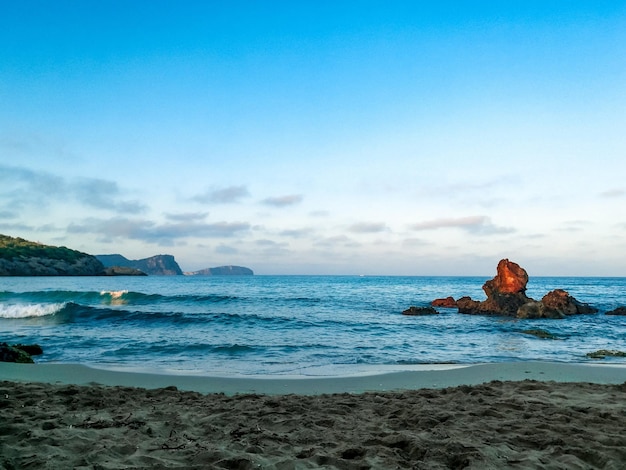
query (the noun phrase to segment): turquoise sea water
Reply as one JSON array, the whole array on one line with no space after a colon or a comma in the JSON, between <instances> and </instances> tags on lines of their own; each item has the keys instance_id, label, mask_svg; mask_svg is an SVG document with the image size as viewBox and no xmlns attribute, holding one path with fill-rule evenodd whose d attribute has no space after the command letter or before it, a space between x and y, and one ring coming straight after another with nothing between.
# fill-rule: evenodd
<instances>
[{"instance_id":1,"label":"turquoise sea water","mask_svg":"<svg viewBox=\"0 0 626 470\"><path fill-rule=\"evenodd\" d=\"M438 297L469 295L478 301L485 298L481 288L487 277L229 276L215 277L156 276L152 277L82 277L0 278L0 342L41 344L45 352L36 362L75 363L107 368L224 375L310 375L321 369L398 366L415 364L526 361L598 362L587 358L584 354L601 349L626 350L626 317L603 315L606 311L626 303L626 278L530 278L527 294L537 300L554 288L563 288L579 300L599 308L599 314L572 317L562 320L519 320L503 317L461 315L454 309L440 309L441 315L422 317L405 316L400 313L411 305L425 306ZM544 340L520 332L532 328L544 329L558 336L559 340ZM602 363L626 363L619 359L604 359Z\"/></svg>"}]
</instances>

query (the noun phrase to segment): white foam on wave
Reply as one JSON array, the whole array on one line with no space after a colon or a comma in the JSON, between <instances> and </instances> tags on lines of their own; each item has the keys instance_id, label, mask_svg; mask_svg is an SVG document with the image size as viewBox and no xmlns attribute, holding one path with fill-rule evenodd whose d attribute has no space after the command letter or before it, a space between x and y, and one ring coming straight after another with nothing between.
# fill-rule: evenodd
<instances>
[{"instance_id":1,"label":"white foam on wave","mask_svg":"<svg viewBox=\"0 0 626 470\"><path fill-rule=\"evenodd\" d=\"M52 315L63 309L66 305L66 303L55 303L51 304L20 304L0 305L0 318L14 319L45 316Z\"/></svg>"}]
</instances>

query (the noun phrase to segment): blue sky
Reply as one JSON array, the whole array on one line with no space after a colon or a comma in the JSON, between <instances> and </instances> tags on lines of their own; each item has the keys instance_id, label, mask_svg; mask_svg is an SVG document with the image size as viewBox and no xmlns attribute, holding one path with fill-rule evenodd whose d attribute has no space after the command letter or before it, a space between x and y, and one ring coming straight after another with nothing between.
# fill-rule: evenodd
<instances>
[{"instance_id":1,"label":"blue sky","mask_svg":"<svg viewBox=\"0 0 626 470\"><path fill-rule=\"evenodd\" d=\"M310 2L0 1L0 233L96 253L120 253L132 259L170 252L187 271L225 264L244 264L260 274L303 274L492 275L499 259L506 257L523 265L531 275L626 275L626 1L412 1Z\"/></svg>"}]
</instances>

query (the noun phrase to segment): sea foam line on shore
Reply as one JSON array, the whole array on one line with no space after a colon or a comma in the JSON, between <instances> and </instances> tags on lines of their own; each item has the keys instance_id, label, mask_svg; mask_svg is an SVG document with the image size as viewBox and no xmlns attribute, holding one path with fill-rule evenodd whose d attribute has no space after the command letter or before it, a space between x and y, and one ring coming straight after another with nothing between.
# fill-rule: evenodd
<instances>
[{"instance_id":1,"label":"sea foam line on shore","mask_svg":"<svg viewBox=\"0 0 626 470\"><path fill-rule=\"evenodd\" d=\"M228 394L255 393L272 395L287 394L313 395L331 393L360 393L370 391L385 391L430 388L438 389L463 385L476 385L496 380L503 381L518 381L529 380L564 382L585 382L603 384L620 384L626 382L626 367L622 365L601 365L537 362L514 362L470 365L466 367L448 368L433 370L407 370L376 374L350 376L289 378L273 376L247 377L217 377L144 373L103 370L75 364L22 364L0 363L0 380L83 385L127 386L151 389L175 386L179 389L204 393L224 393Z\"/></svg>"}]
</instances>

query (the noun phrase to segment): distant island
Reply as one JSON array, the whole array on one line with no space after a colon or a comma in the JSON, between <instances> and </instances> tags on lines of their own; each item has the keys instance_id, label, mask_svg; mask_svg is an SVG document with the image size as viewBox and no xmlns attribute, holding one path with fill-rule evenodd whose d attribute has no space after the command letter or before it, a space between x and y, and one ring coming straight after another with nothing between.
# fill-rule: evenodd
<instances>
[{"instance_id":1,"label":"distant island","mask_svg":"<svg viewBox=\"0 0 626 470\"><path fill-rule=\"evenodd\" d=\"M180 267L172 255L156 255L151 257L138 260L130 260L119 254L113 254L109 255L96 255L96 258L107 268L119 267L136 269L148 275L182 275L183 273Z\"/></svg>"},{"instance_id":2,"label":"distant island","mask_svg":"<svg viewBox=\"0 0 626 470\"><path fill-rule=\"evenodd\" d=\"M247 267L235 266L223 266L207 268L191 272L183 272L173 256L171 255L156 255L151 257L138 260L130 260L119 254L113 254L109 255L96 255L96 258L106 267L118 267L133 268L142 271L149 275L177 275L198 276L231 275L254 275L253 271Z\"/></svg>"},{"instance_id":3,"label":"distant island","mask_svg":"<svg viewBox=\"0 0 626 470\"><path fill-rule=\"evenodd\" d=\"M198 271L190 272L183 273L188 276L202 276L225 275L252 275L254 274L252 270L246 267L236 266L222 266L216 267L203 269Z\"/></svg>"},{"instance_id":4,"label":"distant island","mask_svg":"<svg viewBox=\"0 0 626 470\"><path fill-rule=\"evenodd\" d=\"M208 268L192 272L183 272L173 256L168 254L162 254L138 260L131 260L119 254L101 255L92 255L65 247L58 247L0 234L0 276L113 276L178 275L203 276L226 275L253 275L253 271L249 268L238 266L224 266Z\"/></svg>"}]
</instances>

